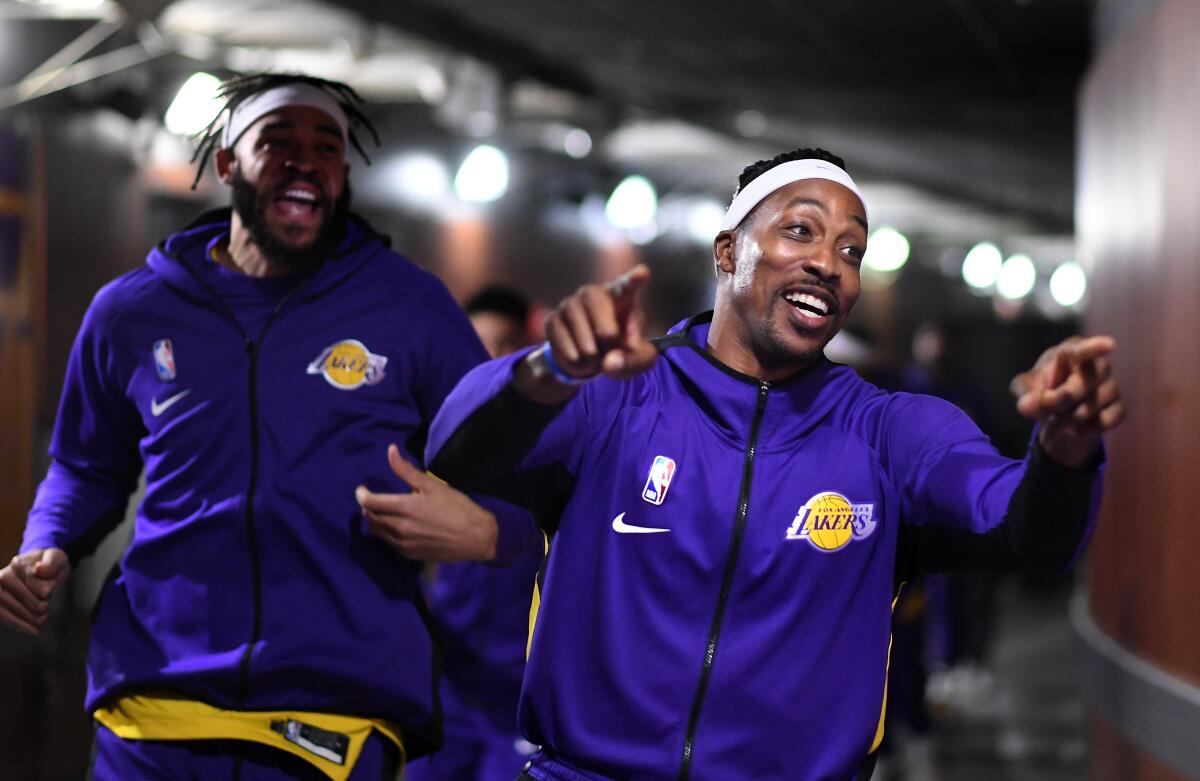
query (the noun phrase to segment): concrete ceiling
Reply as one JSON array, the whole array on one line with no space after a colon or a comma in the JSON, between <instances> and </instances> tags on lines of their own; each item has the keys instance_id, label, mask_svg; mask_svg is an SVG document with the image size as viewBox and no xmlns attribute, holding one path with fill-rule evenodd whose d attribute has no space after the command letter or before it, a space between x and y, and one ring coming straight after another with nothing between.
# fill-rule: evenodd
<instances>
[{"instance_id":1,"label":"concrete ceiling","mask_svg":"<svg viewBox=\"0 0 1200 781\"><path fill-rule=\"evenodd\" d=\"M1075 91L1088 59L1091 3L1080 0L929 0L925 2L752 0L746 2L648 3L643 0L577 0L568 4L536 0L414 0L402 4L352 0L342 6L452 46L484 51L509 79L542 77L593 96L623 112L678 118L774 149L823 144L846 158L861 179L906 183L940 200L958 200L993 213L1017 216L1038 230L1071 230Z\"/></svg>"},{"instance_id":2,"label":"concrete ceiling","mask_svg":"<svg viewBox=\"0 0 1200 781\"><path fill-rule=\"evenodd\" d=\"M409 0L405 2L285 0L120 0L0 0L0 103L14 108L52 102L58 93L84 89L92 82L121 84L153 105L181 74L197 68L304 70L350 82L378 103L425 107L433 122L452 133L512 135L549 122L587 128L598 141L597 156L607 165L644 171L668 186L727 196L736 172L749 161L797 146L824 146L845 158L872 200L872 210L911 230L964 239L983 230L1061 236L1072 231L1075 93L1089 56L1091 0L931 0L903 3L878 0L651 3L644 0L505 0ZM57 68L33 70L81 34L96 46L60 55ZM493 115L490 126L471 126L481 108Z\"/></svg>"}]
</instances>

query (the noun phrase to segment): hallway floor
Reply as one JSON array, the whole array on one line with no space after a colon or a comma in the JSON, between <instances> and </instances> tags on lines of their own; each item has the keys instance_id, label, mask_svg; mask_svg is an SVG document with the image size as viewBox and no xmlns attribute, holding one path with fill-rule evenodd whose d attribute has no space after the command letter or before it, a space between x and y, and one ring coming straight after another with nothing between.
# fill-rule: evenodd
<instances>
[{"instance_id":1,"label":"hallway floor","mask_svg":"<svg viewBox=\"0 0 1200 781\"><path fill-rule=\"evenodd\" d=\"M903 742L891 762L881 764L871 781L1082 781L1086 776L1085 712L1080 689L1077 644L1066 613L1071 590L1068 580L1024 581L1013 578L1002 582L998 596L995 641L986 669L958 669L933 686L941 694L941 705L933 710L935 725L930 742Z\"/></svg>"}]
</instances>

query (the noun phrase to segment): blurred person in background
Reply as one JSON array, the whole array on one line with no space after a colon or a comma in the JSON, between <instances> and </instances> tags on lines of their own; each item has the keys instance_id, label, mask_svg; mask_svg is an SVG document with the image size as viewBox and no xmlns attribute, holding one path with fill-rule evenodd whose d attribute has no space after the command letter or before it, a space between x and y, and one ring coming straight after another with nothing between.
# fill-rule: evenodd
<instances>
[{"instance_id":1,"label":"blurred person in background","mask_svg":"<svg viewBox=\"0 0 1200 781\"><path fill-rule=\"evenodd\" d=\"M514 289L501 286L488 286L468 300L464 308L475 330L492 358L508 355L526 347L533 341L528 324L530 306L525 297Z\"/></svg>"},{"instance_id":2,"label":"blurred person in background","mask_svg":"<svg viewBox=\"0 0 1200 781\"><path fill-rule=\"evenodd\" d=\"M528 639L530 605L537 571L543 560L544 547L528 551L507 567L469 562L439 565L429 592L436 636L445 656L445 673L441 687L445 721L445 745L440 751L409 766L404 781L488 781L513 778L536 747L522 738L517 726L516 715ZM489 286L467 301L465 310L492 357L506 356L532 343L528 327L529 307L525 298L513 289Z\"/></svg>"},{"instance_id":3,"label":"blurred person in background","mask_svg":"<svg viewBox=\"0 0 1200 781\"><path fill-rule=\"evenodd\" d=\"M942 715L952 710L966 715L982 715L994 710L998 701L994 678L986 663L994 638L997 619L997 597L1000 578L997 573L983 571L939 574L927 580L928 604L927 661L931 669L928 683L929 703ZM903 368L893 389L936 396L952 403L970 417L981 430L997 442L999 411L990 408L987 395L971 379L971 374L963 364L961 341L955 330L938 322L928 321L918 325L912 339L912 361Z\"/></svg>"},{"instance_id":4,"label":"blurred person in background","mask_svg":"<svg viewBox=\"0 0 1200 781\"><path fill-rule=\"evenodd\" d=\"M799 150L748 166L714 244L715 310L689 318L653 344L642 337L636 297L650 275L641 265L608 285L588 285L562 301L546 322L546 343L473 369L448 397L431 430L427 456L433 470L461 488L493 490L526 503L542 523L553 523L548 562L539 576L534 625L519 714L523 735L541 747L522 775L533 779L859 779L868 778L882 734L892 604L901 582L948 566L1065 567L1080 553L1098 511L1103 435L1125 415L1109 357L1115 345L1106 337L1069 340L1046 351L1014 384L1019 412L1040 422L1025 459L1003 458L960 409L931 397L881 391L821 354L856 302L868 227L866 205L840 159L819 150Z\"/></svg>"},{"instance_id":5,"label":"blurred person in background","mask_svg":"<svg viewBox=\"0 0 1200 781\"><path fill-rule=\"evenodd\" d=\"M232 209L212 211L155 247L146 264L98 291L72 349L51 447L52 462L30 512L20 553L0 572L0 620L28 634L38 631L53 593L120 517L144 465L147 486L130 545L98 598L89 650L87 708L97 721L92 776L97 780L150 778L377 779L394 777L406 757L428 753L441 741L435 654L419 584L419 560L491 559L504 550L506 529L537 534L527 513L491 500L473 501L418 470L428 426L446 394L467 369L487 357L477 336L440 281L388 248L390 243L350 210L347 152L371 126L354 91L342 84L296 75L263 74L233 78L222 87L226 106L198 146L199 178L209 158L232 195ZM373 489L396 494L386 519L361 509Z\"/></svg>"}]
</instances>

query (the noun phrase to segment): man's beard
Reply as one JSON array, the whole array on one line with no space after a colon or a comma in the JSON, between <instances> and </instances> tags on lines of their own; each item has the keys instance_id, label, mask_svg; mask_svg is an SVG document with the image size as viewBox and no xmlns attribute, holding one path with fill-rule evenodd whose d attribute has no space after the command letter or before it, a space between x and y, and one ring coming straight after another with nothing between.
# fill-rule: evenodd
<instances>
[{"instance_id":1,"label":"man's beard","mask_svg":"<svg viewBox=\"0 0 1200 781\"><path fill-rule=\"evenodd\" d=\"M824 355L824 348L837 332L841 330L842 323L838 323L831 333L824 335L820 344L798 350L790 341L772 316L774 312L768 311L766 318L751 318L746 321L750 347L763 369L774 371L798 371L812 364ZM776 292L776 307L790 306L782 301L782 290ZM830 316L838 317L836 306Z\"/></svg>"},{"instance_id":2,"label":"man's beard","mask_svg":"<svg viewBox=\"0 0 1200 781\"><path fill-rule=\"evenodd\" d=\"M351 198L351 190L348 181L337 200L332 202L324 195L320 196L320 205L325 216L315 239L306 247L293 247L282 242L271 232L266 219L266 208L273 197L295 182L304 181L315 184L313 180L301 175L295 175L272 192L261 194L242 175L240 171L235 171L232 182L232 207L248 230L254 243L271 266L285 273L307 274L315 270L335 252L344 235Z\"/></svg>"},{"instance_id":3,"label":"man's beard","mask_svg":"<svg viewBox=\"0 0 1200 781\"><path fill-rule=\"evenodd\" d=\"M769 370L799 369L810 364L823 354L824 344L816 348L800 352L795 351L778 331L773 321L767 319L752 321L750 331L751 348L762 367Z\"/></svg>"}]
</instances>

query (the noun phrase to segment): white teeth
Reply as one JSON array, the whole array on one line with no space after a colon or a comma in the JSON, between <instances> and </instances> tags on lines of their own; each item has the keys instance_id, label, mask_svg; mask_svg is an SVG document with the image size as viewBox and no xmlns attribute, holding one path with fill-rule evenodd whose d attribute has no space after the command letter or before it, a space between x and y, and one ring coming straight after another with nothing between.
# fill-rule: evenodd
<instances>
[{"instance_id":1,"label":"white teeth","mask_svg":"<svg viewBox=\"0 0 1200 781\"><path fill-rule=\"evenodd\" d=\"M800 293L787 293L785 299L795 304L804 304L814 309L822 315L828 314L828 307L826 303L820 299L811 295Z\"/></svg>"},{"instance_id":2,"label":"white teeth","mask_svg":"<svg viewBox=\"0 0 1200 781\"><path fill-rule=\"evenodd\" d=\"M317 199L315 195L309 191L294 189L290 189L285 192L285 197L315 202Z\"/></svg>"}]
</instances>

